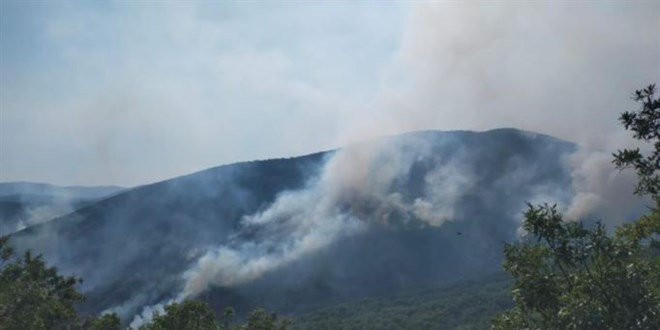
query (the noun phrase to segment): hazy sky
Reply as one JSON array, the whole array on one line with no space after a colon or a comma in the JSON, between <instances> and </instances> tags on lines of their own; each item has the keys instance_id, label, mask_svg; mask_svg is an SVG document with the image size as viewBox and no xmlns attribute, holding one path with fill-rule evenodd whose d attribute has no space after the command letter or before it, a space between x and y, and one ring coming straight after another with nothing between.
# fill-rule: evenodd
<instances>
[{"instance_id":1,"label":"hazy sky","mask_svg":"<svg viewBox=\"0 0 660 330\"><path fill-rule=\"evenodd\" d=\"M660 82L660 1L592 2L439 2L435 3L315 2L117 2L1 1L0 10L0 181L25 180L70 185L112 184L135 185L160 180L217 165L245 160L293 156L334 147L371 136L421 129L486 129L507 126L539 131L607 150L626 141L616 119L618 112L635 107L629 93L652 82Z\"/></svg>"}]
</instances>

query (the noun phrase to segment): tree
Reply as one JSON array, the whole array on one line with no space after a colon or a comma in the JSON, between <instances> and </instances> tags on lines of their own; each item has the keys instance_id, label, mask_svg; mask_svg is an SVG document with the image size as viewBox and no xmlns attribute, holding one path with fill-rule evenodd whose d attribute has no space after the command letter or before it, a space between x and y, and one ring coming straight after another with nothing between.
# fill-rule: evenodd
<instances>
[{"instance_id":1,"label":"tree","mask_svg":"<svg viewBox=\"0 0 660 330\"><path fill-rule=\"evenodd\" d=\"M658 198L660 191L660 177L657 173L660 168L660 97L654 98L656 92L656 88L655 84L651 84L646 88L635 92L633 98L636 102L641 102L642 104L639 110L635 112L623 112L619 119L625 128L632 131L634 138L647 142L652 142L654 149L650 155L645 156L641 153L639 148L619 150L614 155L614 164L621 169L632 167L636 170L639 182L636 188L636 193L640 195L650 195L658 203Z\"/></svg>"},{"instance_id":2,"label":"tree","mask_svg":"<svg viewBox=\"0 0 660 330\"><path fill-rule=\"evenodd\" d=\"M119 329L119 317L115 314L107 314L98 319L91 317L80 317L73 306L84 299L84 295L77 291L76 286L81 280L74 277L67 277L59 275L56 268L47 266L41 255L34 256L30 251L26 251L22 256L15 256L14 251L9 245L9 236L1 236L0 241L0 329L79 329L112 330Z\"/></svg>"},{"instance_id":3,"label":"tree","mask_svg":"<svg viewBox=\"0 0 660 330\"><path fill-rule=\"evenodd\" d=\"M230 307L225 308L222 315L225 321L222 327L218 322L215 313L207 303L200 301L191 301L193 300L179 303L173 303L165 307L164 314L154 313L151 323L142 326L139 330L212 330L216 329L251 330L283 330L287 329L290 323L288 320L279 319L275 313L271 313L262 308L257 308L251 312L247 319L245 324L239 325L231 325L235 316L235 312L234 308Z\"/></svg>"},{"instance_id":4,"label":"tree","mask_svg":"<svg viewBox=\"0 0 660 330\"><path fill-rule=\"evenodd\" d=\"M254 309L248 317L246 324L240 327L239 329L250 330L283 330L287 329L290 323L288 320L279 320L275 313L271 313L262 308Z\"/></svg>"},{"instance_id":5,"label":"tree","mask_svg":"<svg viewBox=\"0 0 660 330\"><path fill-rule=\"evenodd\" d=\"M93 318L89 321L87 326L84 328L92 330L117 330L121 329L121 321L119 317L116 313L107 313L109 314L104 314L97 318Z\"/></svg>"},{"instance_id":6,"label":"tree","mask_svg":"<svg viewBox=\"0 0 660 330\"><path fill-rule=\"evenodd\" d=\"M84 296L76 290L75 286L81 281L74 277L64 277L59 275L56 268L47 266L41 255L34 256L30 251L26 251L21 257L13 257L13 251L8 245L9 237L0 237L0 251L2 256L0 278L0 329L64 329L74 327L79 323L79 319L74 308L74 304L83 300Z\"/></svg>"},{"instance_id":7,"label":"tree","mask_svg":"<svg viewBox=\"0 0 660 330\"><path fill-rule=\"evenodd\" d=\"M98 317L77 315L74 305L84 300L84 295L76 290L76 285L83 281L74 277L66 277L59 275L55 267L48 267L41 255L34 256L29 250L19 257L14 255L14 251L9 244L9 236L0 236L0 330L28 329L32 330L53 329L119 330L122 322L116 313L105 314ZM141 327L142 330L214 330L224 329L247 330L285 330L289 324L288 320L280 320L276 315L260 308L255 309L249 316L245 325L231 326L236 312L232 307L225 308L223 315L225 322L224 327L220 326L213 310L203 301L186 301L166 306L164 314L155 313L152 322Z\"/></svg>"},{"instance_id":8,"label":"tree","mask_svg":"<svg viewBox=\"0 0 660 330\"><path fill-rule=\"evenodd\" d=\"M639 149L623 149L614 154L614 164L621 169L631 167L635 169L639 178L636 194L649 195L656 201L656 207L647 215L632 223L620 226L613 234L609 234L601 223L587 229L581 222L566 222L554 205L528 205L523 226L528 235L522 242L505 245L505 270L512 274L515 280L513 295L515 306L493 320L493 329L660 329L660 245L658 239L660 232L660 211L657 207L659 201L660 181L657 173L660 168L660 102L654 98L655 86L651 85L647 88L636 92L634 99L643 103L639 112L624 112L620 119L625 128L633 131L636 139L653 143L655 150L648 156L643 156Z\"/></svg>"},{"instance_id":9,"label":"tree","mask_svg":"<svg viewBox=\"0 0 660 330\"><path fill-rule=\"evenodd\" d=\"M236 313L234 308L230 306L224 309L223 312L224 328L228 329L233 322L234 322L234 318Z\"/></svg>"},{"instance_id":10,"label":"tree","mask_svg":"<svg viewBox=\"0 0 660 330\"><path fill-rule=\"evenodd\" d=\"M655 211L641 219L638 223L620 227L614 235L609 235L601 224L587 230L580 222L565 222L554 206L530 206L526 213L523 228L530 234L526 242L506 245L504 268L516 278L513 293L515 307L496 318L493 325L498 329L660 329L660 264L649 255L650 247L646 240L653 234L660 233L660 212Z\"/></svg>"},{"instance_id":11,"label":"tree","mask_svg":"<svg viewBox=\"0 0 660 330\"><path fill-rule=\"evenodd\" d=\"M190 330L209 330L220 329L215 313L205 302L188 300L180 303L172 303L165 307L165 313L161 314L155 313L152 322L139 328L142 330L179 330L183 329Z\"/></svg>"}]
</instances>

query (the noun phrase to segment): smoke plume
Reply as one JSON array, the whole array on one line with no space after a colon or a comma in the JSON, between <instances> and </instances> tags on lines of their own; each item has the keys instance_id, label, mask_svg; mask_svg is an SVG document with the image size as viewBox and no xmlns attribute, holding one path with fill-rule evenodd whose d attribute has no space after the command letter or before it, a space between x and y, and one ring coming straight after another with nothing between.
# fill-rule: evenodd
<instances>
[{"instance_id":1,"label":"smoke plume","mask_svg":"<svg viewBox=\"0 0 660 330\"><path fill-rule=\"evenodd\" d=\"M347 143L377 135L424 129L487 129L499 127L516 127L549 134L578 143L578 150L565 160L573 178L571 192L539 191L529 201L564 202L560 205L569 219L598 218L609 223L618 223L629 219L643 209L643 201L631 195L636 180L633 174L613 169L610 152L634 143L615 121L619 113L633 106L628 97L630 92L660 78L660 51L657 4L645 3L626 4L610 3L599 6L587 3L466 4L439 3L416 5L409 12L397 54L383 72L376 98L348 122L340 140ZM437 226L452 218L456 199L473 184L470 173L458 164L446 164L426 176L428 195L408 202L389 189L397 177L409 170L413 158L425 156L425 146L409 146L410 150L360 145L340 151L328 161L321 175L304 190L284 193L266 210L244 218L239 232L229 245L209 249L184 276L185 287L178 299L193 297L211 285L229 286L257 279L265 273L324 247L340 237L358 232L367 225L359 207L350 202L355 200L368 201L384 207L369 209L371 221L389 221L392 210ZM641 31L653 31L648 39L635 37Z\"/></svg>"}]
</instances>

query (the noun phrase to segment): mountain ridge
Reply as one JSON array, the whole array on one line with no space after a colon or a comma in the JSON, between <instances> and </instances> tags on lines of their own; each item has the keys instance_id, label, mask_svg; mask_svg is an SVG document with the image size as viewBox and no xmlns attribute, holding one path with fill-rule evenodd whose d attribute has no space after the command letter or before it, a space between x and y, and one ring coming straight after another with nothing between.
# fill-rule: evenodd
<instances>
[{"instance_id":1,"label":"mountain ridge","mask_svg":"<svg viewBox=\"0 0 660 330\"><path fill-rule=\"evenodd\" d=\"M459 131L421 131L371 140L343 148L296 157L226 164L127 190L49 222L27 228L13 236L20 249L30 248L43 253L61 269L84 278L83 288L89 298L84 308L93 312L112 309L127 318L138 313L142 307L172 299L186 288L187 277L218 269L199 268L203 260L215 262L214 253L228 253L242 258L211 276L201 288L217 308L229 304L247 308L257 303L281 312L304 313L304 304L297 306L290 300L327 302L373 294L435 279L448 280L489 272L499 268L501 242L515 238L516 216L530 194L559 192L566 198L564 190L570 187L570 177L561 159L575 150L574 144L548 136L512 129L500 129L483 132ZM329 219L316 221L310 236L330 235L331 240L312 250L302 250L294 238L309 239L303 222L315 208L326 204ZM258 259L271 261L272 267L262 274L242 279L243 273ZM217 278L240 278L238 284L221 284ZM390 278L369 279L369 273L397 275ZM285 254L292 249L303 254L293 259ZM349 222L337 222L338 228L326 227L341 218ZM364 169L360 177L348 175Z\"/></svg>"},{"instance_id":2,"label":"mountain ridge","mask_svg":"<svg viewBox=\"0 0 660 330\"><path fill-rule=\"evenodd\" d=\"M126 188L114 186L92 186L88 187L78 186L65 187L42 183L22 182L6 182L0 183L0 234L14 233L28 227L40 224L75 211L75 210L126 190Z\"/></svg>"}]
</instances>

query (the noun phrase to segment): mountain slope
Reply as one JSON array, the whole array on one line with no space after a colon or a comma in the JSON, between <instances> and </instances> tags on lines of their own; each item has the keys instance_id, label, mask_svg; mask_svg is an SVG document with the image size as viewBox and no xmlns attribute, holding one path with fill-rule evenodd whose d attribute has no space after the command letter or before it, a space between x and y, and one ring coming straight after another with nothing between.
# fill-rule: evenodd
<instances>
[{"instance_id":1,"label":"mountain slope","mask_svg":"<svg viewBox=\"0 0 660 330\"><path fill-rule=\"evenodd\" d=\"M295 317L292 325L293 329L399 329L490 329L490 320L498 313L512 306L513 302L511 298L512 281L510 277L502 273L496 273L470 280L440 285L432 285L344 303L327 307Z\"/></svg>"},{"instance_id":2,"label":"mountain slope","mask_svg":"<svg viewBox=\"0 0 660 330\"><path fill-rule=\"evenodd\" d=\"M40 196L49 196L54 198L69 199L96 199L109 196L126 188L115 186L69 186L65 187L42 183L22 182L5 182L0 184L0 196L17 195Z\"/></svg>"},{"instance_id":3,"label":"mountain slope","mask_svg":"<svg viewBox=\"0 0 660 330\"><path fill-rule=\"evenodd\" d=\"M291 315L329 304L419 285L426 282L447 282L493 272L500 268L502 242L514 239L525 201L550 198L561 202L570 198L570 176L563 160L575 147L569 143L546 136L510 129L483 132L418 132L373 140L339 150L300 157L226 165L126 191L55 220L17 233L13 240L19 248L31 248L41 252L66 272L85 277L84 288L89 298L84 308L93 312L111 308L127 318L141 311L142 307L175 299L201 297L219 308L231 304L244 311L257 304Z\"/></svg>"},{"instance_id":4,"label":"mountain slope","mask_svg":"<svg viewBox=\"0 0 660 330\"><path fill-rule=\"evenodd\" d=\"M124 190L125 188L110 186L86 187L62 187L48 184L24 182L6 182L0 184L0 235L12 233L32 225L48 221L56 217L72 212L77 209Z\"/></svg>"}]
</instances>

